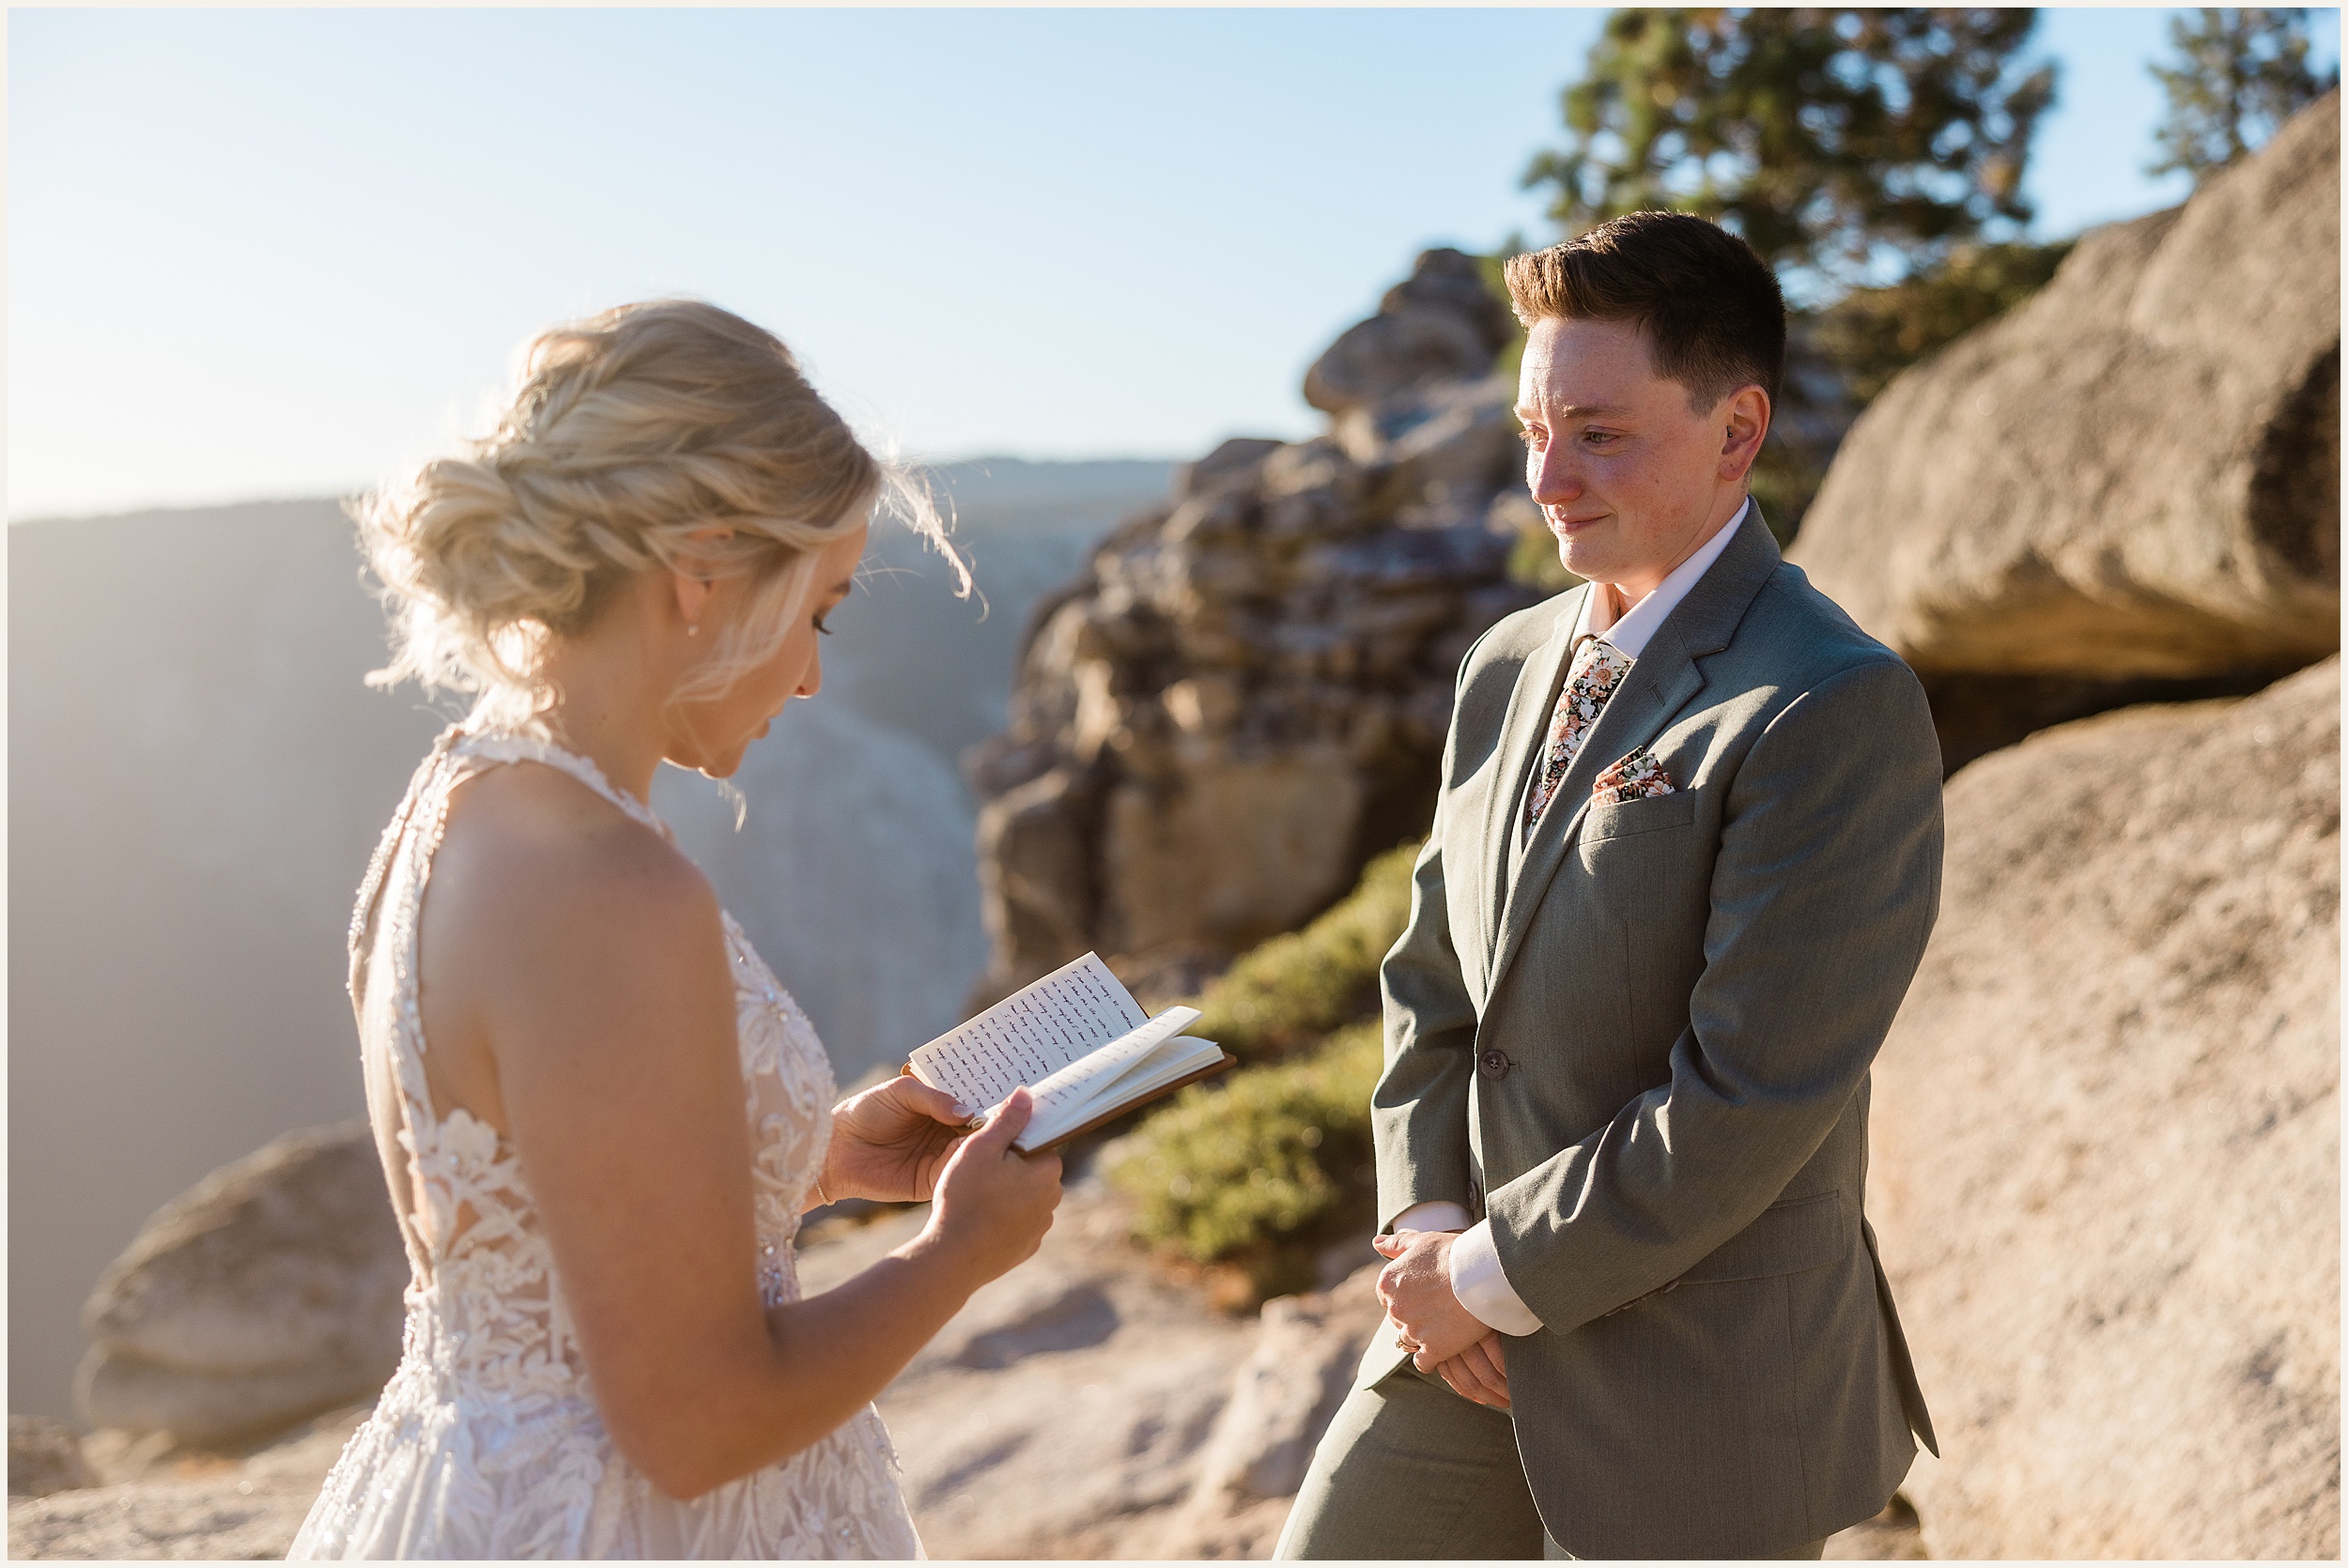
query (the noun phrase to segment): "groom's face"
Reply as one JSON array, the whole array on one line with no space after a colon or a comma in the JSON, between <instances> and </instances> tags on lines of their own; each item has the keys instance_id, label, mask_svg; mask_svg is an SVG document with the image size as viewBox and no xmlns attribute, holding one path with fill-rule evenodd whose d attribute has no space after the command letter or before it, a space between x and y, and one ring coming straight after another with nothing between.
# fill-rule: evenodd
<instances>
[{"instance_id":1,"label":"groom's face","mask_svg":"<svg viewBox=\"0 0 2348 1568\"><path fill-rule=\"evenodd\" d=\"M1633 323L1545 317L1531 326L1522 368L1518 415L1525 430L1528 485L1559 546L1561 561L1579 577L1615 584L1634 602L1688 557L1742 503L1745 475L1768 424L1768 396L1756 385L1732 390L1709 409L1695 408L1687 387L1657 374L1645 330Z\"/></svg>"}]
</instances>

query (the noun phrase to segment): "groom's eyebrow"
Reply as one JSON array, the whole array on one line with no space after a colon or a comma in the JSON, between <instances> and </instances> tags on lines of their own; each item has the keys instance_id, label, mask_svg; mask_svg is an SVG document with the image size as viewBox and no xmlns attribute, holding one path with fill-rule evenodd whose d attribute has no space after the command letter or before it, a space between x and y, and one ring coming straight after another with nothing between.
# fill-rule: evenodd
<instances>
[{"instance_id":1,"label":"groom's eyebrow","mask_svg":"<svg viewBox=\"0 0 2348 1568\"><path fill-rule=\"evenodd\" d=\"M1612 404L1563 404L1554 410L1560 421L1602 417L1619 417L1630 411L1624 407ZM1512 410L1521 423L1527 423L1539 416L1541 410L1537 407L1521 403Z\"/></svg>"}]
</instances>

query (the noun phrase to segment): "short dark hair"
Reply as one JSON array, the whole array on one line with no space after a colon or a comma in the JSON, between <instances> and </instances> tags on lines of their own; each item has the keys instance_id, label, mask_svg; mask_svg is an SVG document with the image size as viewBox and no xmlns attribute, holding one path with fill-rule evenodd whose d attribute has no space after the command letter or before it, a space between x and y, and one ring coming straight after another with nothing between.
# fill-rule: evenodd
<instances>
[{"instance_id":1,"label":"short dark hair","mask_svg":"<svg viewBox=\"0 0 2348 1568\"><path fill-rule=\"evenodd\" d=\"M1779 398L1784 367L1786 330L1784 298L1775 275L1747 242L1705 219L1683 213L1642 211L1617 217L1563 243L1508 257L1504 270L1514 312L1526 326L1544 318L1634 321L1646 332L1658 374L1684 386L1698 409L1707 409L1737 386L1757 383L1769 393L1773 408Z\"/></svg>"}]
</instances>

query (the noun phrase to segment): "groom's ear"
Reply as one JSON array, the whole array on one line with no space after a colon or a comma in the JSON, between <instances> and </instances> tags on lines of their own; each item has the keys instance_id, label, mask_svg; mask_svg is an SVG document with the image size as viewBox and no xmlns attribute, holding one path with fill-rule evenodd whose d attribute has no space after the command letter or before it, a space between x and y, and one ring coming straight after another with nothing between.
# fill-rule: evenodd
<instances>
[{"instance_id":1,"label":"groom's ear","mask_svg":"<svg viewBox=\"0 0 2348 1568\"><path fill-rule=\"evenodd\" d=\"M1715 416L1723 425L1718 476L1730 483L1742 482L1757 459L1769 426L1772 411L1769 393L1755 383L1737 388L1723 400Z\"/></svg>"}]
</instances>

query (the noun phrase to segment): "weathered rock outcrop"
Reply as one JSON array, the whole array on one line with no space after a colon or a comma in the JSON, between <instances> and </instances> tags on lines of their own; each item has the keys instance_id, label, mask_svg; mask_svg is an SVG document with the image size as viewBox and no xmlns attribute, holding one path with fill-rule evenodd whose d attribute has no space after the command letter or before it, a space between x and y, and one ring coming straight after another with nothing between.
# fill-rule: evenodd
<instances>
[{"instance_id":1,"label":"weathered rock outcrop","mask_svg":"<svg viewBox=\"0 0 2348 1568\"><path fill-rule=\"evenodd\" d=\"M2210 182L2184 207L2088 235L2042 293L1898 378L1851 429L1791 552L1817 584L1939 686L1937 709L2009 705L2030 710L2004 729L1977 713L1960 744L1974 754L2043 724L2145 697L2194 695L2136 683L2263 680L2318 660L2340 648L2340 123L2337 93L2302 113L2260 153Z\"/></svg>"},{"instance_id":2,"label":"weathered rock outcrop","mask_svg":"<svg viewBox=\"0 0 2348 1568\"><path fill-rule=\"evenodd\" d=\"M78 1437L60 1422L35 1416L13 1414L8 1419L8 1494L12 1498L44 1496L54 1492L93 1486L98 1482L82 1451Z\"/></svg>"},{"instance_id":3,"label":"weathered rock outcrop","mask_svg":"<svg viewBox=\"0 0 2348 1568\"><path fill-rule=\"evenodd\" d=\"M318 1412L373 1394L396 1364L409 1263L388 1202L380 1159L363 1122L287 1134L214 1173L158 1211L100 1280L84 1313L92 1348L77 1377L76 1399L91 1425L131 1432L166 1432L192 1443L231 1440L285 1428Z\"/></svg>"},{"instance_id":4,"label":"weathered rock outcrop","mask_svg":"<svg viewBox=\"0 0 2348 1568\"><path fill-rule=\"evenodd\" d=\"M2053 729L1983 759L1950 782L1944 909L1932 945L1876 1068L1871 1203L1945 1459L1921 1459L1908 1483L1934 1557L2330 1557L2340 1552L2340 670L2336 658L2240 701L2139 707Z\"/></svg>"},{"instance_id":5,"label":"weathered rock outcrop","mask_svg":"<svg viewBox=\"0 0 2348 1568\"><path fill-rule=\"evenodd\" d=\"M1458 662L1474 637L1533 595L1506 579L1506 558L1523 511L1510 385L1491 374L1509 322L1470 256L1434 250L1368 320L1344 333L1307 375L1307 398L1334 415L1328 434L1298 444L1234 439L1180 472L1168 502L1132 517L1104 543L1082 577L1037 606L1006 732L973 749L967 769L980 798L981 877L994 954L984 988L998 995L1090 947L1126 956L1197 947L1227 954L1301 923L1348 886L1365 859L1425 825Z\"/></svg>"}]
</instances>

